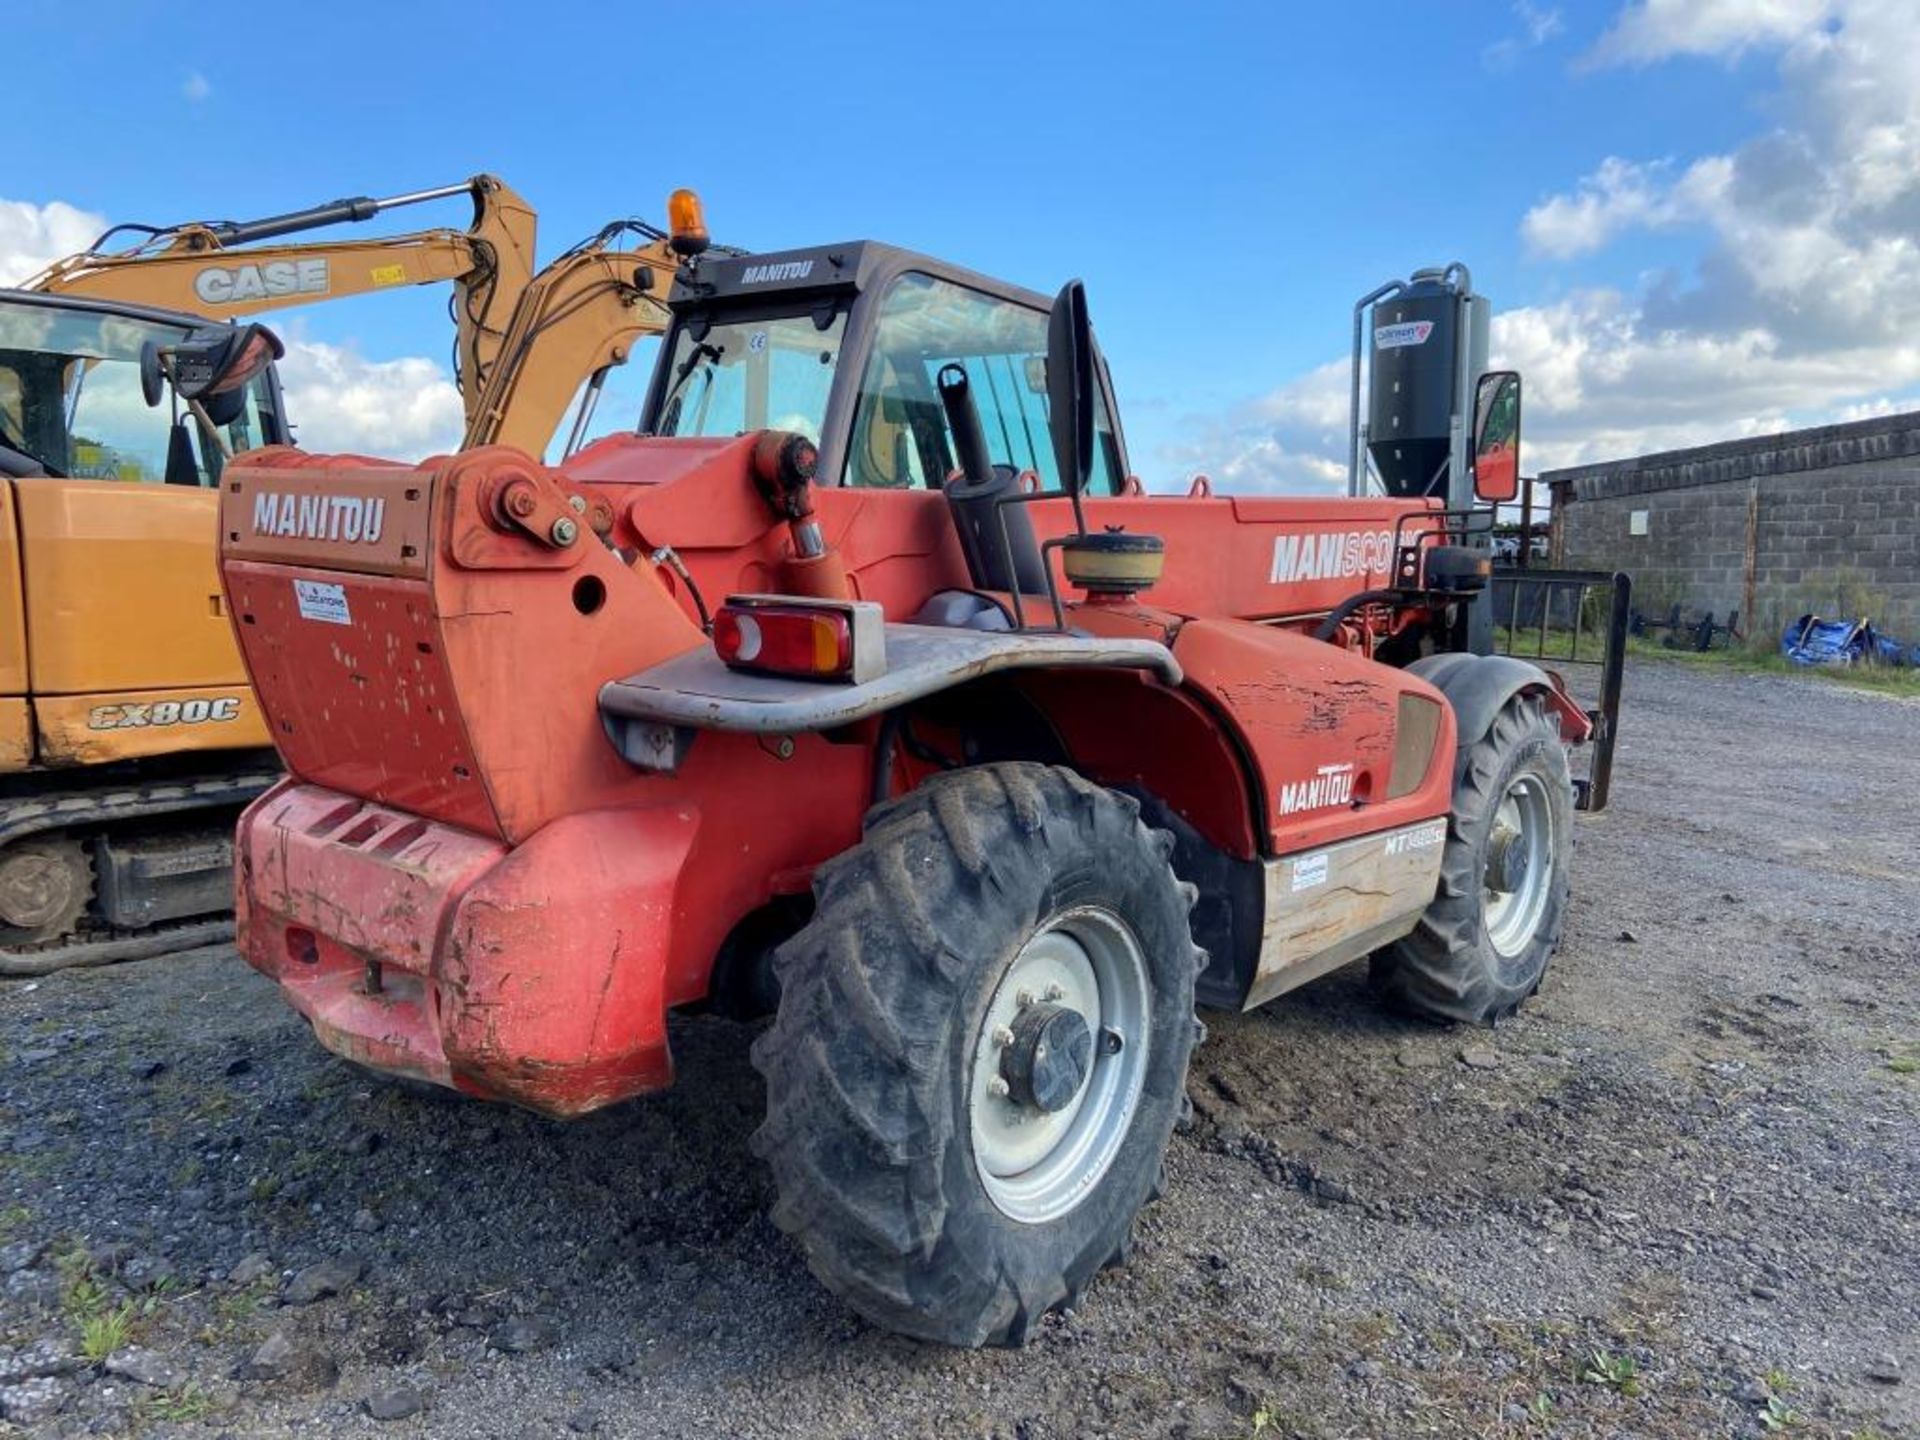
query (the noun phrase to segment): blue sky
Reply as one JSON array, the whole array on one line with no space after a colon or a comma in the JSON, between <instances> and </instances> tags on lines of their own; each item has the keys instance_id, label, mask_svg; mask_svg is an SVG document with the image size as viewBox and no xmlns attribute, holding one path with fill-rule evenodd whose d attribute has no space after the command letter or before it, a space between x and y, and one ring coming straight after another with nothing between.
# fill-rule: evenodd
<instances>
[{"instance_id":1,"label":"blue sky","mask_svg":"<svg viewBox=\"0 0 1920 1440\"><path fill-rule=\"evenodd\" d=\"M1912 394L1920 365L1881 313L1920 272L1902 226L1920 190L1915 71L1880 52L1920 46L1911 0L1643 0L1621 3L1110 4L559 6L547 8L340 3L267 12L95 3L81 28L63 3L15 0L9 111L59 119L16 138L0 181L0 249L47 246L54 201L115 221L251 216L352 194L386 194L496 171L540 209L543 258L620 214L661 218L668 189L695 185L718 238L758 249L867 235L922 249L1044 289L1083 276L1120 391L1137 470L1160 486L1206 468L1248 489L1324 485L1335 383L1354 295L1418 265L1461 258L1508 316L1495 345L1538 367L1535 466L1870 411ZM450 341L442 294L423 290L315 308L275 322L314 353L289 372L313 393L309 415L367 445L385 421L378 389L430 385ZM1816 162L1864 134L1885 140L1884 165L1842 195ZM1866 268L1873 290L1846 312L1807 316L1810 295ZM1755 256L1785 244L1801 291L1783 292ZM459 200L397 222L463 224ZM391 450L427 443L394 418Z\"/></svg>"}]
</instances>

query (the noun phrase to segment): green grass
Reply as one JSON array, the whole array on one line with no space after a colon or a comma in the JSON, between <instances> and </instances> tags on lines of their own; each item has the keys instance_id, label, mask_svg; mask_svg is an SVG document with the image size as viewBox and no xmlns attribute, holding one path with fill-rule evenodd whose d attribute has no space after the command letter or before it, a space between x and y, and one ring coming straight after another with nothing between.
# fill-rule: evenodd
<instances>
[{"instance_id":1,"label":"green grass","mask_svg":"<svg viewBox=\"0 0 1920 1440\"><path fill-rule=\"evenodd\" d=\"M1628 653L1632 658L1657 660L1751 674L1765 674L1837 684L1897 695L1920 696L1920 669L1873 666L1841 667L1808 667L1793 665L1775 650L1758 651L1744 647L1702 652L1666 649L1658 642L1643 637L1629 636Z\"/></svg>"},{"instance_id":2,"label":"green grass","mask_svg":"<svg viewBox=\"0 0 1920 1440\"><path fill-rule=\"evenodd\" d=\"M1594 1350L1581 1369L1579 1378L1585 1383L1607 1386L1628 1397L1636 1397L1642 1393L1639 1364L1632 1357Z\"/></svg>"},{"instance_id":3,"label":"green grass","mask_svg":"<svg viewBox=\"0 0 1920 1440\"><path fill-rule=\"evenodd\" d=\"M84 1315L79 1324L81 1351L90 1361L98 1363L125 1346L130 1338L136 1307L131 1301L110 1310L100 1310Z\"/></svg>"},{"instance_id":4,"label":"green grass","mask_svg":"<svg viewBox=\"0 0 1920 1440\"><path fill-rule=\"evenodd\" d=\"M140 1401L135 1408L142 1421L180 1423L203 1419L220 1408L214 1397L195 1382L188 1383Z\"/></svg>"},{"instance_id":5,"label":"green grass","mask_svg":"<svg viewBox=\"0 0 1920 1440\"><path fill-rule=\"evenodd\" d=\"M1759 1412L1758 1419L1768 1433L1778 1433L1801 1428L1802 1418L1779 1394L1769 1396L1764 1409Z\"/></svg>"},{"instance_id":6,"label":"green grass","mask_svg":"<svg viewBox=\"0 0 1920 1440\"><path fill-rule=\"evenodd\" d=\"M1744 645L1704 652L1667 648L1660 641L1644 636L1628 636L1627 655L1634 659L1693 666L1733 673L1773 675L1803 681L1834 684L1898 696L1920 696L1920 669L1879 666L1835 667L1806 667L1793 665L1771 645L1763 650ZM1573 659L1573 631L1551 627L1543 637L1537 628L1496 626L1495 649L1511 652L1521 658L1563 662ZM1599 663L1605 638L1590 627L1580 634L1579 661Z\"/></svg>"}]
</instances>

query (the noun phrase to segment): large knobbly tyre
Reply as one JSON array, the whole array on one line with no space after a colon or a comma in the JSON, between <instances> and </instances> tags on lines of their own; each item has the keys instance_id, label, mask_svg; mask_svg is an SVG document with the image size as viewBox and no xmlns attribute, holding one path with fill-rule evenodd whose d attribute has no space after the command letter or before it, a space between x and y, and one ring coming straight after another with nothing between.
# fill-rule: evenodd
<instances>
[{"instance_id":1,"label":"large knobbly tyre","mask_svg":"<svg viewBox=\"0 0 1920 1440\"><path fill-rule=\"evenodd\" d=\"M1098 1268L1124 1258L1135 1213L1156 1192L1196 1033L1194 981L1203 959L1187 928L1193 893L1167 866L1173 839L1140 823L1138 803L1060 768L1013 762L951 772L870 813L864 840L816 876L816 915L775 957L782 992L776 1021L752 1048L768 1090L768 1115L753 1144L776 1178L775 1224L796 1238L815 1276L878 1325L954 1345L1021 1344L1046 1312L1076 1299Z\"/></svg>"},{"instance_id":2,"label":"large knobbly tyre","mask_svg":"<svg viewBox=\"0 0 1920 1440\"><path fill-rule=\"evenodd\" d=\"M1520 694L1503 706L1486 736L1460 753L1437 896L1411 934L1374 956L1372 979L1390 1002L1434 1018L1491 1024L1509 1015L1536 990L1563 932L1570 886L1573 794L1565 749L1556 726L1538 697Z\"/></svg>"}]
</instances>

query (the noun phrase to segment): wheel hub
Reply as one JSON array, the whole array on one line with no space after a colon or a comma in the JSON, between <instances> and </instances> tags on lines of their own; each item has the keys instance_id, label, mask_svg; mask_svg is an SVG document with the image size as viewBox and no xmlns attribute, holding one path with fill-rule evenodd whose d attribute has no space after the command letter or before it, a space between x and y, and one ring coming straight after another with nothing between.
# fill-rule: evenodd
<instances>
[{"instance_id":1,"label":"wheel hub","mask_svg":"<svg viewBox=\"0 0 1920 1440\"><path fill-rule=\"evenodd\" d=\"M1489 940L1497 953L1507 957L1522 955L1533 940L1547 912L1558 837L1547 790L1537 777L1525 773L1513 779L1497 806L1489 833L1483 875L1483 916Z\"/></svg>"},{"instance_id":2,"label":"wheel hub","mask_svg":"<svg viewBox=\"0 0 1920 1440\"><path fill-rule=\"evenodd\" d=\"M1025 1006L1012 1023L1013 1042L1003 1050L1000 1068L1015 1101L1049 1114L1064 1109L1079 1093L1091 1066L1093 1048L1091 1031L1084 1017L1076 1010L1044 1002Z\"/></svg>"},{"instance_id":3,"label":"wheel hub","mask_svg":"<svg viewBox=\"0 0 1920 1440\"><path fill-rule=\"evenodd\" d=\"M1511 894L1525 887L1530 867L1529 847L1522 842L1522 836L1514 830L1499 830L1491 837L1486 879L1489 887L1497 892Z\"/></svg>"},{"instance_id":4,"label":"wheel hub","mask_svg":"<svg viewBox=\"0 0 1920 1440\"><path fill-rule=\"evenodd\" d=\"M999 1211L1023 1223L1044 1223L1072 1211L1100 1182L1129 1132L1143 1087L1149 1051L1150 986L1140 944L1122 917L1101 906L1083 906L1051 916L1019 950L990 996L975 1040L967 1103L973 1155L982 1186Z\"/></svg>"}]
</instances>

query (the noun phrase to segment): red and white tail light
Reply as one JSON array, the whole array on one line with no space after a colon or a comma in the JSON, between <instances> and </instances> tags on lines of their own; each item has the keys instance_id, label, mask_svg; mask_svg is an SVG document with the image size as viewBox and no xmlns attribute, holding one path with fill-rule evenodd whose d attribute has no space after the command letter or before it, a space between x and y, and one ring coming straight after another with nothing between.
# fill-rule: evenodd
<instances>
[{"instance_id":1,"label":"red and white tail light","mask_svg":"<svg viewBox=\"0 0 1920 1440\"><path fill-rule=\"evenodd\" d=\"M730 595L713 616L713 644L720 659L732 669L784 677L859 684L885 673L884 618L879 603L764 595Z\"/></svg>"}]
</instances>

